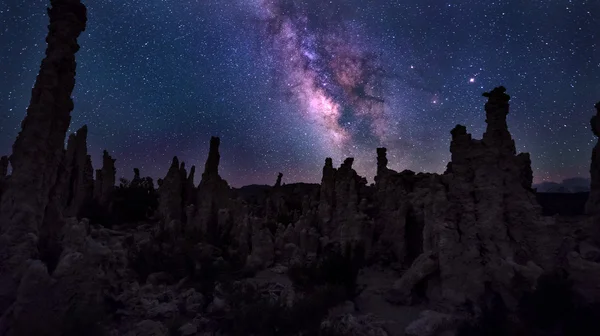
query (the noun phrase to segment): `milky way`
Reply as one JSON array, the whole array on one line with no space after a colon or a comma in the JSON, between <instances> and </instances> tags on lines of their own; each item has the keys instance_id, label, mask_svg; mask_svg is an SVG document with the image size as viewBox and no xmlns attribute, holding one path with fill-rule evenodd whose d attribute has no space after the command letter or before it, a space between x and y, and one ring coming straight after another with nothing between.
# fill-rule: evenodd
<instances>
[{"instance_id":1,"label":"milky way","mask_svg":"<svg viewBox=\"0 0 600 336\"><path fill-rule=\"evenodd\" d=\"M358 34L353 35L349 25L340 14L344 11L340 3L326 2L310 3L294 0L258 0L260 20L264 25L263 31L271 43L270 49L280 60L283 87L296 102L308 122L312 122L323 129L323 142L332 144L337 153L332 154L352 153L351 148L364 139L373 135L382 145L385 141L386 127L385 102L383 98L383 79L384 71L374 52L366 49ZM321 13L311 16L311 12Z\"/></svg>"},{"instance_id":2,"label":"milky way","mask_svg":"<svg viewBox=\"0 0 600 336\"><path fill-rule=\"evenodd\" d=\"M164 176L174 154L189 165L203 166L211 134L221 137L221 174L234 186L255 183L274 183L278 171L284 173L284 182L319 182L324 159L331 156L336 166L346 157L355 157L354 168L371 182L376 169L376 147L387 146L390 168L442 173L449 159L450 129L461 123L478 139L485 129L482 92L504 84L512 98L508 124L519 151L531 152L535 181L588 176L591 149L596 139L588 129L593 106L600 98L599 1L548 0L544 1L499 0L495 1L388 0L176 0L87 0L89 23L80 41L71 133L86 123L89 128L88 148L97 169L104 148L115 157L119 176L131 177L134 166L155 178ZM44 51L47 22L45 0L18 1L10 0L0 4L0 101L0 155L8 154L20 127Z\"/></svg>"}]
</instances>

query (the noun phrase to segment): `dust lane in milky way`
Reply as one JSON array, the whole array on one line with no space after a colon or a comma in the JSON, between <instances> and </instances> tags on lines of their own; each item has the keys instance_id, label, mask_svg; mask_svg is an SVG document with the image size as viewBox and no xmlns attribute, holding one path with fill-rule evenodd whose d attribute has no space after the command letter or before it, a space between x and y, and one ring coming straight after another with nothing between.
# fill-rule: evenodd
<instances>
[{"instance_id":1,"label":"dust lane in milky way","mask_svg":"<svg viewBox=\"0 0 600 336\"><path fill-rule=\"evenodd\" d=\"M535 182L589 175L590 152L596 140L589 129L589 119L600 96L600 56L597 52L600 27L600 2L559 0L536 1L500 0L491 2L464 0L455 1L421 0L383 1L345 0L176 0L88 1L89 23L80 41L71 133L86 123L89 127L88 144L94 166L99 167L103 148L112 152L119 175L131 178L135 166L145 175L164 177L174 154L188 165L204 165L211 135L221 136L221 174L233 185L274 182L278 171L284 172L284 182L319 182L325 157L331 157L337 167L346 156L354 156L356 170L371 181L376 169L376 146L387 146L390 169L443 172L449 158L449 131L460 122L478 139L486 128L481 93L503 84L512 98L508 124L519 151L531 152ZM8 154L20 128L45 48L47 0L32 0L24 2L10 1L0 4L0 115L0 155Z\"/></svg>"},{"instance_id":2,"label":"dust lane in milky way","mask_svg":"<svg viewBox=\"0 0 600 336\"><path fill-rule=\"evenodd\" d=\"M339 2L321 2L317 5L313 2L274 0L255 0L255 8L259 21L258 27L269 43L267 50L275 55L283 89L296 104L306 121L315 125L316 132L320 133L323 146L339 161L348 156L363 157L377 146L388 146L386 139L389 123L384 96L385 71L375 51L370 49L361 37L364 33L362 27L351 21L347 21L342 13L349 12L350 8ZM359 169L368 174L364 168L366 162L358 162Z\"/></svg>"}]
</instances>

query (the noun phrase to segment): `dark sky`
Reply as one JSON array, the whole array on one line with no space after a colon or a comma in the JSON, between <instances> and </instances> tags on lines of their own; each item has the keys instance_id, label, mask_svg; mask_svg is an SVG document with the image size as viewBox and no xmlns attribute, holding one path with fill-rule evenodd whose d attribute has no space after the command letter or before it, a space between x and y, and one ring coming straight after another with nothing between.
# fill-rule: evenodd
<instances>
[{"instance_id":1,"label":"dark sky","mask_svg":"<svg viewBox=\"0 0 600 336\"><path fill-rule=\"evenodd\" d=\"M450 130L460 122L478 139L485 129L482 92L504 84L512 98L508 122L519 151L531 152L535 181L587 176L594 138L588 124L600 95L600 1L596 0L410 0L84 0L88 8L88 27L79 40L80 44L71 132L86 124L90 129L88 143L95 168L99 168L101 151L107 148L116 160L118 175L131 177L133 167L139 167L144 175L164 177L173 155L203 170L211 134L221 136L221 175L234 186L255 183L274 183L278 171L284 172L284 182L319 182L325 157L332 156L337 167L345 156L355 156L355 169L371 181L375 170L376 146L387 146L390 168L442 173L449 158ZM50 1L0 0L0 154L8 154L20 127L45 47L48 19L45 11Z\"/></svg>"}]
</instances>

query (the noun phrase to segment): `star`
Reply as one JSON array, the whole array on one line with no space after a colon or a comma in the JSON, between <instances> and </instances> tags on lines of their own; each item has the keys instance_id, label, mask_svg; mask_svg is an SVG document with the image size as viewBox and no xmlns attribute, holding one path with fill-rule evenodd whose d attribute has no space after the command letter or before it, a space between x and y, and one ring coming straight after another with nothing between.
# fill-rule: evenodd
<instances>
[{"instance_id":1,"label":"star","mask_svg":"<svg viewBox=\"0 0 600 336\"><path fill-rule=\"evenodd\" d=\"M88 149L94 168L100 168L104 148L116 159L117 177L131 178L133 167L144 167L140 174L163 179L175 154L189 166L203 167L211 135L222 137L221 174L234 187L250 184L272 184L280 170L287 182L320 182L324 158L331 157L338 165L346 157L355 157L354 168L371 182L376 171L376 147L388 148L390 169L443 173L450 156L447 134L457 123L468 125L469 131L479 135L486 126L481 93L503 84L511 96L510 129L520 151L531 152L534 181L589 176L590 153L595 142L587 126L599 98L600 62L596 32L596 1L572 1L565 13L563 0L546 0L543 7L515 1L465 3L429 1L426 7L421 0L378 1L366 6L361 0L331 0L327 1L275 0L185 1L134 0L123 2L100 0L87 2L90 23L78 42L76 80L70 133L88 124ZM0 82L0 155L10 154L31 97L31 91L44 53L47 19L42 1L27 1L15 11L6 9L0 17L0 45L0 74L5 80ZM547 17L563 17L558 30L548 25ZM495 20L486 20L490 13L506 13Z\"/></svg>"}]
</instances>

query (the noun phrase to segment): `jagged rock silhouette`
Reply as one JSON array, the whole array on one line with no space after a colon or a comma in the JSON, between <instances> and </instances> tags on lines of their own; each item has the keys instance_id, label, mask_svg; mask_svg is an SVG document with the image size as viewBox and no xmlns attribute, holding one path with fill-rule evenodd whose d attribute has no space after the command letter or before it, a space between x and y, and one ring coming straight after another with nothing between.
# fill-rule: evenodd
<instances>
[{"instance_id":1,"label":"jagged rock silhouette","mask_svg":"<svg viewBox=\"0 0 600 336\"><path fill-rule=\"evenodd\" d=\"M487 128L481 140L473 138L461 124L451 130L451 161L443 174L400 172L388 169L387 148L376 148L377 172L372 186L352 168L355 159L347 157L337 169L330 157L325 160L320 184L284 183L280 172L274 186L232 188L219 173L221 139L212 136L200 183L195 185L195 165L187 172L185 164L175 156L165 177L159 180L157 193L151 179L141 177L137 168L132 181L124 181L116 188L116 161L104 150L102 168L94 174L87 148L87 126L68 137L67 149L63 148L73 103L70 97L75 81L75 54L79 48L77 38L86 26L86 8L77 0L52 0L47 51L32 93L31 103L10 157L0 158L0 334L5 335L70 335L93 334L128 335L180 333L185 335L224 334L294 335L298 334L407 335L434 335L468 329L490 328L490 312L505 319L504 334L531 333L539 328L522 308L535 306L548 281L555 278L567 300L578 300L577 308L600 303L600 263L598 201L600 193L599 145L595 146L591 165L592 189L584 217L543 216L533 187L530 154L517 152L507 124L510 97L503 86L484 93ZM151 210L141 223L105 222L129 200L116 197L132 187L154 202L143 203ZM579 317L577 326L594 321L599 310L570 310L565 318ZM598 137L600 107L597 103L597 115L592 118L592 130ZM573 324L571 319L553 332L569 333ZM102 222L93 217L98 211L107 214ZM9 161L13 171L7 177Z\"/></svg>"}]
</instances>

